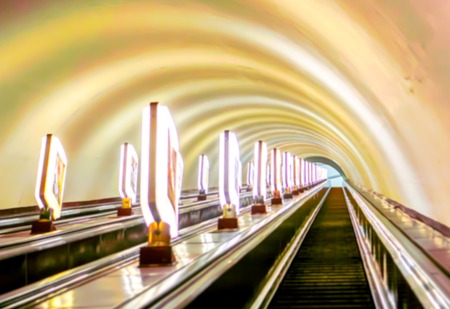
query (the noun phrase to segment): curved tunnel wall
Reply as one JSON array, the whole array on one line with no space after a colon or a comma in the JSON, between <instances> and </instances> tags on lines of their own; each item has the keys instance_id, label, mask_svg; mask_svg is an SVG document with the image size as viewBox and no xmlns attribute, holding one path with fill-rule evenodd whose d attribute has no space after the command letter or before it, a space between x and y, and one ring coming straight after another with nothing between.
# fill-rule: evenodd
<instances>
[{"instance_id":1,"label":"curved tunnel wall","mask_svg":"<svg viewBox=\"0 0 450 309\"><path fill-rule=\"evenodd\" d=\"M178 128L181 150L185 163L184 188L195 187L198 155L205 152L213 162L211 181L216 183L218 136L224 128L236 131L240 144L243 164L250 159L253 143L261 138L271 147L278 147L304 157L323 157L337 163L348 178L384 194L446 225L450 224L447 190L450 184L449 97L449 5L444 2L372 1L148 1L105 1L70 2L48 1L6 1L0 13L0 68L1 106L0 123L1 207L6 208L36 204L33 196L40 140L45 133L54 133L61 139L69 159L65 201L72 201L117 196L119 144L130 141L139 151L141 109L152 100L169 106Z\"/></svg>"}]
</instances>

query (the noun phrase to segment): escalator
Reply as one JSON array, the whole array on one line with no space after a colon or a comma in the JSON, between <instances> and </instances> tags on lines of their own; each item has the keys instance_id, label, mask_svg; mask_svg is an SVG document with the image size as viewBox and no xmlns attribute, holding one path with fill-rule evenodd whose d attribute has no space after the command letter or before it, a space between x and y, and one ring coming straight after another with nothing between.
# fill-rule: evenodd
<instances>
[{"instance_id":1,"label":"escalator","mask_svg":"<svg viewBox=\"0 0 450 309\"><path fill-rule=\"evenodd\" d=\"M270 303L268 308L373 308L374 306L355 237L342 188L332 188L329 194L287 272Z\"/></svg>"}]
</instances>

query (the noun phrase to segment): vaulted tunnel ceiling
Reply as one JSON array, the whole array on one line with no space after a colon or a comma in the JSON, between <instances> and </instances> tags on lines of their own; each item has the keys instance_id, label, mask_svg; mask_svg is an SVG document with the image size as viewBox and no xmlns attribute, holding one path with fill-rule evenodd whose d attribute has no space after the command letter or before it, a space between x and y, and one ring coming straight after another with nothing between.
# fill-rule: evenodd
<instances>
[{"instance_id":1,"label":"vaulted tunnel ceiling","mask_svg":"<svg viewBox=\"0 0 450 309\"><path fill-rule=\"evenodd\" d=\"M321 157L336 163L348 178L384 194L444 224L450 225L450 211L447 200L447 192L450 185L450 107L449 103L450 73L450 3L445 1L364 0L358 1L294 1L290 0L218 1L5 1L0 12L0 123L1 207L6 208L36 204L33 196L41 136L52 132L60 138L66 150L69 161L65 201L76 201L117 196L119 148L123 142L130 142L140 149L141 110L152 100L169 106L178 129L181 149L185 164L184 188L194 188L196 183L198 154L206 153L212 162L211 182L217 183L217 155L219 133L227 128L237 133L244 165L251 158L254 142L262 138L268 145L305 157Z\"/></svg>"}]
</instances>

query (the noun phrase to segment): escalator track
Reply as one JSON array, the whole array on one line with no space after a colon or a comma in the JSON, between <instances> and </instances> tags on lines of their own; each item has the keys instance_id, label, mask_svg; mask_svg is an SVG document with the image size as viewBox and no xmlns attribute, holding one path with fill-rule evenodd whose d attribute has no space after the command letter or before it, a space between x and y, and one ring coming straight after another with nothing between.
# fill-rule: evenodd
<instances>
[{"instance_id":1,"label":"escalator track","mask_svg":"<svg viewBox=\"0 0 450 309\"><path fill-rule=\"evenodd\" d=\"M287 272L270 303L268 308L373 308L374 305L355 237L342 188L332 188L329 194Z\"/></svg>"}]
</instances>

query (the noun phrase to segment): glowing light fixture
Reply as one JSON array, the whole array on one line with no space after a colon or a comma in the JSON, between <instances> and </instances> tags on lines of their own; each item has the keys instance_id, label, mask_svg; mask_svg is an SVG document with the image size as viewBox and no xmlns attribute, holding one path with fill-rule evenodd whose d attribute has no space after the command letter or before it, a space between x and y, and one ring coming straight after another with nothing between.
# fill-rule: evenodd
<instances>
[{"instance_id":1,"label":"glowing light fixture","mask_svg":"<svg viewBox=\"0 0 450 309\"><path fill-rule=\"evenodd\" d=\"M283 154L282 169L282 186L284 190L284 192L291 192L292 182L292 168L293 170L292 161L292 155L288 152L284 152Z\"/></svg>"},{"instance_id":2,"label":"glowing light fixture","mask_svg":"<svg viewBox=\"0 0 450 309\"><path fill-rule=\"evenodd\" d=\"M310 173L311 175L310 170L311 172L310 167L310 162L305 160L305 181L306 187L309 187L311 183L310 180Z\"/></svg>"},{"instance_id":3,"label":"glowing light fixture","mask_svg":"<svg viewBox=\"0 0 450 309\"><path fill-rule=\"evenodd\" d=\"M238 164L238 174L237 178L239 191L238 190L239 194L242 188L242 164L239 159Z\"/></svg>"},{"instance_id":4,"label":"glowing light fixture","mask_svg":"<svg viewBox=\"0 0 450 309\"><path fill-rule=\"evenodd\" d=\"M266 167L266 186L267 188L271 188L271 170L270 161L268 161Z\"/></svg>"},{"instance_id":5,"label":"glowing light fixture","mask_svg":"<svg viewBox=\"0 0 450 309\"><path fill-rule=\"evenodd\" d=\"M219 173L219 192L220 200L223 210L223 218L235 218L239 211L239 181L240 157L238 141L234 133L227 130L220 135Z\"/></svg>"},{"instance_id":6,"label":"glowing light fixture","mask_svg":"<svg viewBox=\"0 0 450 309\"><path fill-rule=\"evenodd\" d=\"M67 158L60 140L55 136L51 134L47 134L42 140L41 146L35 195L38 205L41 210L41 214L40 219L49 220L55 220L59 218L61 213L67 164Z\"/></svg>"},{"instance_id":7,"label":"glowing light fixture","mask_svg":"<svg viewBox=\"0 0 450 309\"><path fill-rule=\"evenodd\" d=\"M124 199L129 198L132 205L136 203L137 196L137 192L138 172L139 162L138 155L133 145L128 143L124 143L121 147L120 161L119 182L119 192L120 196Z\"/></svg>"},{"instance_id":8,"label":"glowing light fixture","mask_svg":"<svg viewBox=\"0 0 450 309\"><path fill-rule=\"evenodd\" d=\"M249 161L247 164L247 191L251 191L253 189L254 181L254 165L253 161Z\"/></svg>"},{"instance_id":9,"label":"glowing light fixture","mask_svg":"<svg viewBox=\"0 0 450 309\"><path fill-rule=\"evenodd\" d=\"M293 165L292 156L289 152L285 152L283 153L282 166L282 177L283 197L286 198L292 198L292 179Z\"/></svg>"},{"instance_id":10,"label":"glowing light fixture","mask_svg":"<svg viewBox=\"0 0 450 309\"><path fill-rule=\"evenodd\" d=\"M313 181L314 185L317 181L317 165L313 163L312 165L313 167L313 174L312 172Z\"/></svg>"},{"instance_id":11,"label":"glowing light fixture","mask_svg":"<svg viewBox=\"0 0 450 309\"><path fill-rule=\"evenodd\" d=\"M282 203L281 194L282 185L281 174L281 157L280 150L276 148L275 148L271 150L271 160L270 164L271 168L271 188L273 197L272 198L272 204L280 204Z\"/></svg>"},{"instance_id":12,"label":"glowing light fixture","mask_svg":"<svg viewBox=\"0 0 450 309\"><path fill-rule=\"evenodd\" d=\"M254 156L255 168L253 176L253 181L254 185L253 190L253 195L255 203L259 203L263 204L267 194L266 176L267 164L267 145L263 141L259 141L255 143L254 150Z\"/></svg>"},{"instance_id":13,"label":"glowing light fixture","mask_svg":"<svg viewBox=\"0 0 450 309\"><path fill-rule=\"evenodd\" d=\"M271 150L271 160L270 164L271 170L271 187L272 191L281 190L282 185L281 180L281 159L280 150L276 148L275 148Z\"/></svg>"},{"instance_id":14,"label":"glowing light fixture","mask_svg":"<svg viewBox=\"0 0 450 309\"><path fill-rule=\"evenodd\" d=\"M307 166L306 161L302 158L300 158L301 174L301 183L302 189L306 187L307 187Z\"/></svg>"},{"instance_id":15,"label":"glowing light fixture","mask_svg":"<svg viewBox=\"0 0 450 309\"><path fill-rule=\"evenodd\" d=\"M181 188L183 171L183 161L179 151L178 138L176 128L168 108L157 103L152 103L143 110L142 128L141 161L141 207L146 223L150 226L149 243L154 245L167 242L167 237L173 237L178 235L178 203L181 192ZM160 231L170 231L170 235L162 235ZM153 230L151 224L156 223Z\"/></svg>"},{"instance_id":16,"label":"glowing light fixture","mask_svg":"<svg viewBox=\"0 0 450 309\"><path fill-rule=\"evenodd\" d=\"M299 189L301 185L300 179L301 177L300 163L300 159L298 156L294 156L293 159L293 191L292 193L297 195L299 193Z\"/></svg>"},{"instance_id":17,"label":"glowing light fixture","mask_svg":"<svg viewBox=\"0 0 450 309\"><path fill-rule=\"evenodd\" d=\"M210 168L208 157L204 154L203 154L199 156L199 163L198 180L198 184L199 194L201 194L205 195L208 193L209 179L209 166Z\"/></svg>"}]
</instances>

